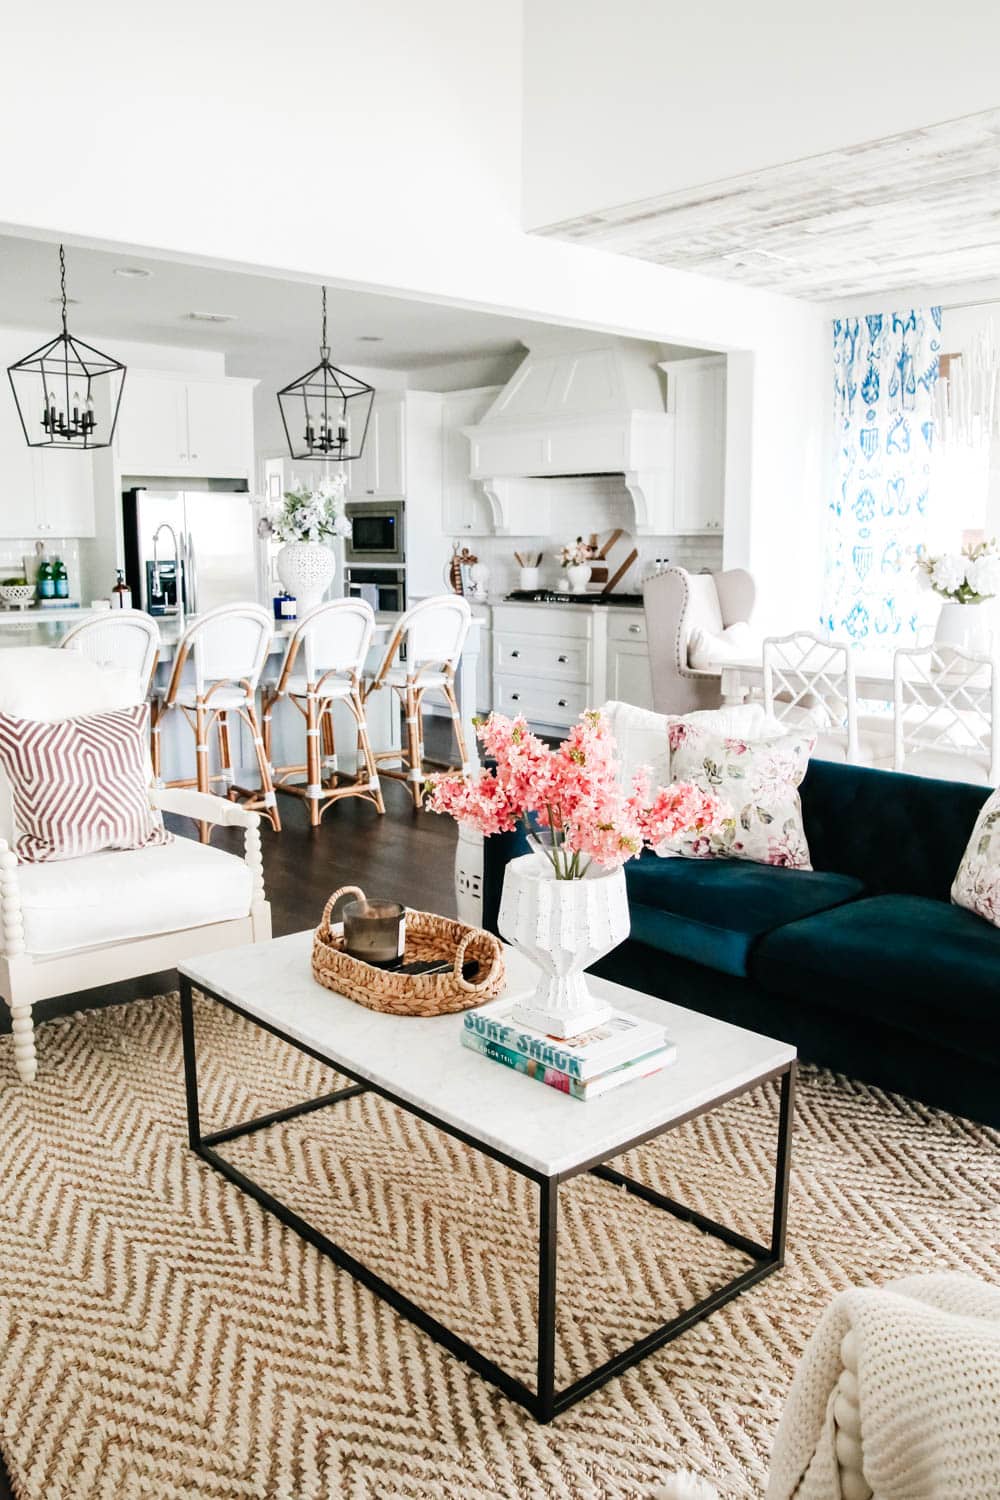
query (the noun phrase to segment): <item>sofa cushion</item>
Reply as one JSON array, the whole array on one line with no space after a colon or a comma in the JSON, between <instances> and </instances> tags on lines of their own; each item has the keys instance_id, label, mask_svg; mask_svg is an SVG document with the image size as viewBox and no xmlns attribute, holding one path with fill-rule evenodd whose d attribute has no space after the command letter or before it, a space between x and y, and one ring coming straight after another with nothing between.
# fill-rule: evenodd
<instances>
[{"instance_id":1,"label":"sofa cushion","mask_svg":"<svg viewBox=\"0 0 1000 1500\"><path fill-rule=\"evenodd\" d=\"M859 901L800 920L767 934L755 949L750 966L752 977L775 993L798 998L802 1005L821 1004L844 1014L844 1025L863 1027L865 1017L894 1026L943 1047L1000 1060L1000 931L970 912L936 900L912 896L886 895Z\"/></svg>"},{"instance_id":2,"label":"sofa cushion","mask_svg":"<svg viewBox=\"0 0 1000 1500\"><path fill-rule=\"evenodd\" d=\"M625 865L631 917L631 937L651 947L735 975L746 975L750 950L762 935L782 925L852 900L863 894L862 882L847 876L758 865L741 861L663 860L649 853Z\"/></svg>"},{"instance_id":3,"label":"sofa cushion","mask_svg":"<svg viewBox=\"0 0 1000 1500\"><path fill-rule=\"evenodd\" d=\"M106 851L56 863L22 865L18 871L25 931L25 945L29 954L47 955L129 940L247 916L251 904L252 876L244 860L218 849L180 836L170 844L125 851Z\"/></svg>"},{"instance_id":4,"label":"sofa cushion","mask_svg":"<svg viewBox=\"0 0 1000 1500\"><path fill-rule=\"evenodd\" d=\"M869 895L910 894L948 902L951 885L989 790L983 787L812 759L800 789L804 826L814 868L853 875L863 880Z\"/></svg>"}]
</instances>

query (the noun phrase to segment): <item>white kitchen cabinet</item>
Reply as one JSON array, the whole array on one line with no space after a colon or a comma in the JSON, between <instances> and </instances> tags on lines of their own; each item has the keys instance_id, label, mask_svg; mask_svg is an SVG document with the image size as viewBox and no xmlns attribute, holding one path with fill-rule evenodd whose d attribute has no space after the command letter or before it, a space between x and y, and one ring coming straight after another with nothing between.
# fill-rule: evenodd
<instances>
[{"instance_id":1,"label":"white kitchen cabinet","mask_svg":"<svg viewBox=\"0 0 1000 1500\"><path fill-rule=\"evenodd\" d=\"M608 624L606 699L625 702L648 710L653 708L652 688L645 620L641 611L624 611L609 613Z\"/></svg>"},{"instance_id":2,"label":"white kitchen cabinet","mask_svg":"<svg viewBox=\"0 0 1000 1500\"><path fill-rule=\"evenodd\" d=\"M253 381L225 377L197 379L166 373L131 370L126 374L116 438L119 471L124 475L181 477L185 476L250 478L253 471Z\"/></svg>"},{"instance_id":3,"label":"white kitchen cabinet","mask_svg":"<svg viewBox=\"0 0 1000 1500\"><path fill-rule=\"evenodd\" d=\"M4 477L3 498L0 502L0 538L91 537L95 535L95 518L93 460L91 453L79 450L46 450L28 447L11 401L9 413L4 402L0 404L4 420L0 421L0 463ZM13 413L13 422L6 420Z\"/></svg>"},{"instance_id":4,"label":"white kitchen cabinet","mask_svg":"<svg viewBox=\"0 0 1000 1500\"><path fill-rule=\"evenodd\" d=\"M391 392L374 398L363 452L359 458L346 464L348 482L347 497L356 502L371 499L405 498L407 491L406 413L406 395L402 392Z\"/></svg>"},{"instance_id":5,"label":"white kitchen cabinet","mask_svg":"<svg viewBox=\"0 0 1000 1500\"><path fill-rule=\"evenodd\" d=\"M679 534L720 534L723 528L725 476L726 411L726 357L720 355L666 362L660 365L667 377L667 409L674 419L674 457L673 530Z\"/></svg>"},{"instance_id":6,"label":"white kitchen cabinet","mask_svg":"<svg viewBox=\"0 0 1000 1500\"><path fill-rule=\"evenodd\" d=\"M442 431L442 519L445 533L453 537L465 535L488 535L493 529L490 507L480 483L470 478L471 458L471 443L463 428L478 423L492 404L502 387L492 386L453 392L444 397Z\"/></svg>"}]
</instances>

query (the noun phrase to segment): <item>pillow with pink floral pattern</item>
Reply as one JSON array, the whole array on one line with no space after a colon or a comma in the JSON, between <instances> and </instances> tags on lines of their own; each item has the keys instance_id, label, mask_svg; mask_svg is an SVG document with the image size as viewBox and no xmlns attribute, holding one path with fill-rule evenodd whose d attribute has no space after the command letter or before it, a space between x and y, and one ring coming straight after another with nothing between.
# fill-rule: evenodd
<instances>
[{"instance_id":1,"label":"pillow with pink floral pattern","mask_svg":"<svg viewBox=\"0 0 1000 1500\"><path fill-rule=\"evenodd\" d=\"M688 782L717 795L732 811L717 829L703 834L682 835L657 849L657 853L692 858L729 858L799 869L812 869L803 823L798 788L806 772L816 737L793 733L757 740L717 734L696 724L676 720L669 725L672 776L675 781Z\"/></svg>"},{"instance_id":2,"label":"pillow with pink floral pattern","mask_svg":"<svg viewBox=\"0 0 1000 1500\"><path fill-rule=\"evenodd\" d=\"M952 886L951 895L952 902L977 914L996 927L1000 927L1000 789L996 789L986 801L981 811Z\"/></svg>"}]
</instances>

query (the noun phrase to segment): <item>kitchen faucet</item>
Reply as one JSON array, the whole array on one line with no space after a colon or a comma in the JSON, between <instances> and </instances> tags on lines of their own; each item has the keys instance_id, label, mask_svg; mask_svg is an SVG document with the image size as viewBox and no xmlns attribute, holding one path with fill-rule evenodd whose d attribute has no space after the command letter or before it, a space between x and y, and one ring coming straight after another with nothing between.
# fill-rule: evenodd
<instances>
[{"instance_id":1,"label":"kitchen faucet","mask_svg":"<svg viewBox=\"0 0 1000 1500\"><path fill-rule=\"evenodd\" d=\"M179 619L183 616L183 583L181 554L177 533L170 523L162 522L157 526L152 538L153 564L151 582L152 594L162 595L158 553L158 540L162 531L168 532L173 543L173 551L176 605L175 612Z\"/></svg>"}]
</instances>

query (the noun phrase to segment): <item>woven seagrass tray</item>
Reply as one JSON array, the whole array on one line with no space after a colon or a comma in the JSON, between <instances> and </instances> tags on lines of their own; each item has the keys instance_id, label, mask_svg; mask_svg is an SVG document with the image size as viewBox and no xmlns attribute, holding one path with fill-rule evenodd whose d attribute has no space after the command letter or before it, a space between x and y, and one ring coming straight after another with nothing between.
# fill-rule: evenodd
<instances>
[{"instance_id":1,"label":"woven seagrass tray","mask_svg":"<svg viewBox=\"0 0 1000 1500\"><path fill-rule=\"evenodd\" d=\"M502 946L494 935L436 914L407 909L404 962L451 961L451 973L409 975L375 967L346 953L342 933L331 930L330 918L337 901L347 894L365 900L364 892L357 886L345 886L331 894L313 940L312 975L319 984L372 1010L397 1015L427 1017L462 1011L496 998L504 989L505 973ZM475 981L463 978L463 965L473 959L480 964Z\"/></svg>"}]
</instances>

